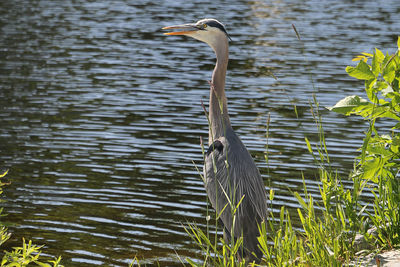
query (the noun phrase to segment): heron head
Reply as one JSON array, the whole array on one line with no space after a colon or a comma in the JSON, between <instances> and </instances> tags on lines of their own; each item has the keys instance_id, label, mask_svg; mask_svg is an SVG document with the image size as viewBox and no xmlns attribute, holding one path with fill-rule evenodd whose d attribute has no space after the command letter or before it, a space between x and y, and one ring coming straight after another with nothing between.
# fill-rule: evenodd
<instances>
[{"instance_id":1,"label":"heron head","mask_svg":"<svg viewBox=\"0 0 400 267\"><path fill-rule=\"evenodd\" d=\"M184 24L180 25L168 26L161 29L176 29L180 31L171 32L163 33L166 35L186 35L206 43L210 45L210 46L214 48L222 41L226 41L230 38L223 24L217 20L213 19L203 19L193 24Z\"/></svg>"}]
</instances>

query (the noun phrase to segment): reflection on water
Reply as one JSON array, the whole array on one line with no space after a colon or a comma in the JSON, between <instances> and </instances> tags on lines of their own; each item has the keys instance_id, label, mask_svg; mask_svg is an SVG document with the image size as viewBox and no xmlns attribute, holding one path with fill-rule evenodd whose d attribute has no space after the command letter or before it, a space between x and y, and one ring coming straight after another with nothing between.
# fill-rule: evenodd
<instances>
[{"instance_id":1,"label":"reflection on water","mask_svg":"<svg viewBox=\"0 0 400 267\"><path fill-rule=\"evenodd\" d=\"M358 51L371 51L375 46L393 50L399 27L397 15L400 10L400 2L392 0L377 4L373 1L302 1L241 1L235 4L225 1L139 1L43 1L3 0L0 4L0 122L0 165L11 167L9 178L14 182L6 189L8 222L16 224L9 229L14 233L9 246L19 244L22 236L47 245L46 252L55 255L62 255L66 266L98 265L125 266L135 255L149 262L159 261L162 266L179 262L175 251L182 257L197 257L197 251L180 225L188 221L204 225L207 206L202 182L192 162L201 167L202 159L199 137L207 138L207 125L200 103L208 99L208 83L214 63L212 51L206 45L184 38L163 38L160 28L166 25L190 22L206 17L214 17L225 23L232 38L227 90L233 126L253 155L263 174L266 186L277 190L276 205L284 203L291 207L298 207L289 190L299 190L302 171L309 180L310 189L318 199L315 178L315 166L305 147L304 135L317 142L316 131L308 106L314 92L322 105L332 105L343 96L362 92L362 85L346 76L344 68ZM323 111L324 127L334 165L345 177L351 167L355 150L360 144L365 125L356 120ZM264 160L266 121L268 112L272 116L268 143L268 167ZM304 43L298 41L292 29L291 23L296 25ZM299 119L293 114L293 102L298 107Z\"/></svg>"}]
</instances>

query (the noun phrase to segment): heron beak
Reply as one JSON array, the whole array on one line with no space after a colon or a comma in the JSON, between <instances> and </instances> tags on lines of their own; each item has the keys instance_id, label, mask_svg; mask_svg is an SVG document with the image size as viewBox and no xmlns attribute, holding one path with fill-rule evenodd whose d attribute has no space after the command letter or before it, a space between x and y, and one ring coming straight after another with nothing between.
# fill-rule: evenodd
<instances>
[{"instance_id":1,"label":"heron beak","mask_svg":"<svg viewBox=\"0 0 400 267\"><path fill-rule=\"evenodd\" d=\"M185 24L181 25L177 25L164 27L162 28L163 30L176 29L180 29L180 31L163 33L165 34L163 35L187 35L195 32L199 30L199 28L194 24Z\"/></svg>"}]
</instances>

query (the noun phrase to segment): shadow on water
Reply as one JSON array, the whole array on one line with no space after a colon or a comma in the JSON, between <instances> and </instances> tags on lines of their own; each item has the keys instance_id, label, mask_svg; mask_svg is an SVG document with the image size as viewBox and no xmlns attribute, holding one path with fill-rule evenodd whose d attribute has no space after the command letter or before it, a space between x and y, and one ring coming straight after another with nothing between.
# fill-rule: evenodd
<instances>
[{"instance_id":1,"label":"shadow on water","mask_svg":"<svg viewBox=\"0 0 400 267\"><path fill-rule=\"evenodd\" d=\"M400 10L399 1L387 1L379 4L372 1L307 1L303 3L272 1L241 1L234 5L226 1L205 1L188 3L184 1L113 1L36 1L32 2L3 0L0 4L0 166L9 166L12 183L6 190L6 221L12 224L13 237L8 246L18 245L23 236L46 245L46 253L62 255L66 266L98 265L125 266L136 256L150 263L157 260L162 265L179 264L175 251L182 257L196 257L197 252L181 225L187 221L205 225L206 197L201 180L191 160L201 166L202 160L199 137L207 138L207 126L200 102L208 100L208 85L214 61L211 49L195 41L182 38L163 38L160 28L174 23L191 22L204 17L214 17L225 23L232 38L227 90L233 126L256 159L267 185L276 189L276 203L295 208L297 204L287 189L296 190L301 186L301 172L309 179L310 189L317 197L318 189L314 180L316 168L304 145L304 135L314 142L318 140L308 104L314 92L322 106L332 105L343 96L360 92L362 86L345 75L344 68L358 51L370 51L376 46L385 50L393 48L400 24L396 17ZM325 133L334 166L345 177L352 165L352 159L361 141L364 124L323 111ZM266 120L269 111L271 115L268 170L264 160ZM291 27L293 22L304 40L304 47L297 39ZM293 102L299 111L299 119L293 114Z\"/></svg>"}]
</instances>

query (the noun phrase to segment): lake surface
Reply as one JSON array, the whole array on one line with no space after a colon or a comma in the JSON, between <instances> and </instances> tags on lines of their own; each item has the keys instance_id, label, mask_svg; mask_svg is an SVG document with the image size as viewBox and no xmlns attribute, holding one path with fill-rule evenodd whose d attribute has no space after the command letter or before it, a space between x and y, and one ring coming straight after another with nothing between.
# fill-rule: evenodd
<instances>
[{"instance_id":1,"label":"lake surface","mask_svg":"<svg viewBox=\"0 0 400 267\"><path fill-rule=\"evenodd\" d=\"M191 221L202 227L206 225L207 203L202 181L194 165L202 166L202 155L199 138L207 139L208 126L200 102L208 102L208 85L215 60L212 50L206 45L185 37L162 36L162 26L193 22L206 17L216 18L224 23L233 40L230 45L230 60L226 86L232 125L250 151L261 170L267 189L275 189L274 209L284 204L291 208L299 207L290 190L300 190L304 173L310 190L318 200L317 167L307 150L304 140L305 135L314 143L318 141L317 129L311 115L309 103L314 93L320 103L324 129L333 167L346 179L367 125L357 118L346 118L323 109L348 95L363 94L363 83L347 76L344 69L359 52L372 52L375 46L393 54L400 27L400 1L236 1L102 1L45 1L1 0L0 9L0 166L11 168L7 178L13 183L5 189L7 222L13 235L7 247L19 245L22 237L44 245L46 254L62 255L65 266L126 266L136 255L144 263L166 265L180 265L178 257L202 258L181 225ZM268 165L264 158L267 142L266 134L268 113L270 117L268 145ZM297 40L292 24L296 26L302 41ZM296 118L294 106L299 110Z\"/></svg>"}]
</instances>

